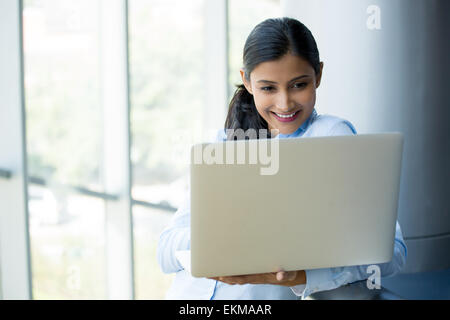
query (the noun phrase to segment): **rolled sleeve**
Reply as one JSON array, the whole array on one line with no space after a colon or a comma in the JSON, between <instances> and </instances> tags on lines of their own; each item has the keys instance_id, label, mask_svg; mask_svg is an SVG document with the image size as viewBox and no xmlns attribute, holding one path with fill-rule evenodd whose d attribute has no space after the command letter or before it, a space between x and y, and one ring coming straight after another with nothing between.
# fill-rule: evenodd
<instances>
[{"instance_id":1,"label":"rolled sleeve","mask_svg":"<svg viewBox=\"0 0 450 320\"><path fill-rule=\"evenodd\" d=\"M292 291L298 296L304 299L311 294L315 292L327 290L331 287L330 283L332 278L331 269L329 268L324 268L318 269L305 270L306 276L306 284L303 284L291 287Z\"/></svg>"},{"instance_id":2,"label":"rolled sleeve","mask_svg":"<svg viewBox=\"0 0 450 320\"><path fill-rule=\"evenodd\" d=\"M295 286L291 288L294 293L304 299L313 293L335 289L343 285L350 283L367 279L373 273L370 273L368 267L370 266L377 265L380 269L380 277L390 277L398 273L402 269L406 262L407 248L403 238L400 226L397 220L396 225L396 232L395 236L393 257L392 260L386 263L378 264L373 264L328 268L305 270L306 274L306 285Z\"/></svg>"}]
</instances>

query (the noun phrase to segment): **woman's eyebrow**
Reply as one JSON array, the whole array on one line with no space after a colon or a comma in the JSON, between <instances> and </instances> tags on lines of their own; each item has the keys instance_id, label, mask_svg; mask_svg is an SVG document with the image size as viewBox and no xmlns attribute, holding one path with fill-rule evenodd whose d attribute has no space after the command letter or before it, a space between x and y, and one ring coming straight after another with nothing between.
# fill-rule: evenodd
<instances>
[{"instance_id":1,"label":"woman's eyebrow","mask_svg":"<svg viewBox=\"0 0 450 320\"><path fill-rule=\"evenodd\" d=\"M306 77L310 77L310 75L303 75L296 77L292 79L289 81L287 82L290 83L294 81L299 80ZM264 83L268 83L277 84L277 82L268 80L258 80L257 83L261 83L260 82Z\"/></svg>"}]
</instances>

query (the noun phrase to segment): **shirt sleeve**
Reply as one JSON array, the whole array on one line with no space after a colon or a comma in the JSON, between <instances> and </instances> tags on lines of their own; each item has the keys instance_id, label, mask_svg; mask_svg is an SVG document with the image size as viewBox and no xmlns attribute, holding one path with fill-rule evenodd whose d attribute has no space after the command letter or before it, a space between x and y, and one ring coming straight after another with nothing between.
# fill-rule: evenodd
<instances>
[{"instance_id":1,"label":"shirt sleeve","mask_svg":"<svg viewBox=\"0 0 450 320\"><path fill-rule=\"evenodd\" d=\"M306 270L306 284L292 287L291 288L294 293L304 299L311 294L316 292L330 290L334 289L346 284L366 279L370 277L373 273L371 266L378 266L381 277L388 277L393 276L401 270L405 264L407 255L407 248L403 238L400 226L398 222L396 222L396 231L394 245L394 251L392 260L386 263L354 266L338 267Z\"/></svg>"},{"instance_id":2,"label":"shirt sleeve","mask_svg":"<svg viewBox=\"0 0 450 320\"><path fill-rule=\"evenodd\" d=\"M179 250L190 250L190 192L188 192L183 203L174 214L168 226L164 229L160 235L157 247L157 258L159 266L164 273L173 273L184 269L175 256L175 252ZM216 135L213 142L217 142L226 140L225 131L222 129L217 131Z\"/></svg>"},{"instance_id":3,"label":"shirt sleeve","mask_svg":"<svg viewBox=\"0 0 450 320\"><path fill-rule=\"evenodd\" d=\"M337 288L343 285L357 281L368 279L372 274L370 266L375 264L365 265L340 267L305 270L306 274L306 284L291 287L292 291L298 296L304 299L311 294L316 292L330 290ZM395 236L393 257L391 261L386 263L375 265L379 267L381 277L388 277L397 274L403 267L406 261L407 252L407 248L403 238L400 226L397 220L396 225L396 232ZM328 136L349 135L355 135L356 131L353 125L348 120L343 120L333 125L329 132Z\"/></svg>"},{"instance_id":4,"label":"shirt sleeve","mask_svg":"<svg viewBox=\"0 0 450 320\"><path fill-rule=\"evenodd\" d=\"M330 136L354 135L357 133L356 130L351 122L342 119L342 120L333 125L327 135Z\"/></svg>"},{"instance_id":5,"label":"shirt sleeve","mask_svg":"<svg viewBox=\"0 0 450 320\"><path fill-rule=\"evenodd\" d=\"M190 200L188 195L184 202L175 213L168 226L164 229L160 235L157 247L157 261L163 273L170 273L177 272L183 269L180 263L175 256L175 252L179 250L190 250Z\"/></svg>"}]
</instances>

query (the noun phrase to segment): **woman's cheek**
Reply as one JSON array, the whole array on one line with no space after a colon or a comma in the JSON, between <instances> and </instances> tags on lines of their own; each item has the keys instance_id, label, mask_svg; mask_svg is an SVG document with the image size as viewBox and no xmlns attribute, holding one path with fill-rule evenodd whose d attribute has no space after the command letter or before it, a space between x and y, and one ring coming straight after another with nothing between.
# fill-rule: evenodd
<instances>
[{"instance_id":1,"label":"woman's cheek","mask_svg":"<svg viewBox=\"0 0 450 320\"><path fill-rule=\"evenodd\" d=\"M315 103L316 96L315 94L315 90L307 90L309 91L304 91L299 93L295 96L295 100L300 104L303 106L307 106L314 105Z\"/></svg>"},{"instance_id":2,"label":"woman's cheek","mask_svg":"<svg viewBox=\"0 0 450 320\"><path fill-rule=\"evenodd\" d=\"M272 105L271 100L270 98L258 97L254 97L255 103L256 106L260 114L269 113L269 110Z\"/></svg>"}]
</instances>

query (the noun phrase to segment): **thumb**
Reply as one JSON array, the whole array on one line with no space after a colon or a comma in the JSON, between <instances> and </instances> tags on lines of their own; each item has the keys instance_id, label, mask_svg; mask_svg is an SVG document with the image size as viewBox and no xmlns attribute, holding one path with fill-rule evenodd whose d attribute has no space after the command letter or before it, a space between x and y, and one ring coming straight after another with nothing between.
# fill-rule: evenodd
<instances>
[{"instance_id":1,"label":"thumb","mask_svg":"<svg viewBox=\"0 0 450 320\"><path fill-rule=\"evenodd\" d=\"M276 275L276 279L279 281L290 281L295 279L296 277L297 272L295 271L278 271Z\"/></svg>"}]
</instances>

